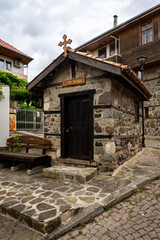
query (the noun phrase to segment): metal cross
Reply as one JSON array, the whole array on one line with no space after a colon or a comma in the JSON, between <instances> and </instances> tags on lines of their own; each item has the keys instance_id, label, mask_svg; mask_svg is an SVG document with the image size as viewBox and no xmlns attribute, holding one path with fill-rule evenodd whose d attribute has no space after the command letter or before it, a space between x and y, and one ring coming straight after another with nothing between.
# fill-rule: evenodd
<instances>
[{"instance_id":1,"label":"metal cross","mask_svg":"<svg viewBox=\"0 0 160 240\"><path fill-rule=\"evenodd\" d=\"M64 37L63 35L64 42L61 42L57 45L59 46L63 46L64 44L63 50L64 48L64 55L66 58L67 54L67 44L71 44L72 40L71 39L67 40L66 41L67 37L64 33Z\"/></svg>"}]
</instances>

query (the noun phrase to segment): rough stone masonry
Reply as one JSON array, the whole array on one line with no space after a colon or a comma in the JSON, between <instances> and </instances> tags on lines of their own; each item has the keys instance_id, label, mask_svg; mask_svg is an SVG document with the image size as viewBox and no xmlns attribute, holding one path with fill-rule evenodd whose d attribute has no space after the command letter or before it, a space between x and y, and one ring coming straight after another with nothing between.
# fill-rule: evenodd
<instances>
[{"instance_id":1,"label":"rough stone masonry","mask_svg":"<svg viewBox=\"0 0 160 240\"><path fill-rule=\"evenodd\" d=\"M139 96L120 83L119 79L112 76L106 76L106 72L80 63L76 63L76 78L80 78L85 76L87 84L67 87L62 87L62 83L64 79L70 79L72 78L71 74L70 63L65 63L60 65L48 86L44 91L44 109L45 115L44 130L45 136L51 140L53 144L52 150L49 154L52 156L53 164L60 157L61 153L61 110L59 94L66 93L84 91L96 89L93 101L94 143L93 141L94 149L94 161L99 162L101 171L111 171L128 159L136 154L141 149L141 116L136 122L135 118L135 102L140 106L141 100ZM141 112L141 107L139 107L139 111Z\"/></svg>"}]
</instances>

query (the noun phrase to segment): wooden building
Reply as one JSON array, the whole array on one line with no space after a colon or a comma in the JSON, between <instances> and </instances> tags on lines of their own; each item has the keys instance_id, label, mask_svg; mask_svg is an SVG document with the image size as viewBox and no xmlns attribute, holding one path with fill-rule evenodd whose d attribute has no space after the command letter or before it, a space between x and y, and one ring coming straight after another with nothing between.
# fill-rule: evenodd
<instances>
[{"instance_id":1,"label":"wooden building","mask_svg":"<svg viewBox=\"0 0 160 240\"><path fill-rule=\"evenodd\" d=\"M27 90L44 93L44 129L45 137L51 140L53 144L51 154L53 162L58 161L69 163L73 163L96 166L98 163L102 170L113 170L120 164L138 152L141 147L141 102L150 100L151 94L133 71L128 67L118 63L114 63L91 55L86 53L70 49L67 49L67 56L61 55L56 59L34 79L28 85Z\"/></svg>"},{"instance_id":2,"label":"wooden building","mask_svg":"<svg viewBox=\"0 0 160 240\"><path fill-rule=\"evenodd\" d=\"M94 38L78 47L77 50L89 53L95 56L112 61L129 65L136 73L140 68L137 62L137 58L141 55L147 56L147 61L144 68L144 81L145 85L152 92L152 97L149 102L145 102L145 134L153 138L152 136L160 136L160 3L154 7L138 15L119 25L117 23L117 16L114 16L114 26L109 30Z\"/></svg>"}]
</instances>

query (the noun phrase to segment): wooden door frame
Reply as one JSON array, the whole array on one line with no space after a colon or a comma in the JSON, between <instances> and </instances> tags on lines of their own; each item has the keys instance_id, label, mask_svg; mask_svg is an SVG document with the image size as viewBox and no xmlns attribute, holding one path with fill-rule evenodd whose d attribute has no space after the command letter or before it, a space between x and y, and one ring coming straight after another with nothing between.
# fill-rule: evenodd
<instances>
[{"instance_id":1,"label":"wooden door frame","mask_svg":"<svg viewBox=\"0 0 160 240\"><path fill-rule=\"evenodd\" d=\"M65 133L64 129L65 123L65 99L69 97L74 97L79 96L88 95L89 101L89 136L90 141L89 144L89 158L91 159L87 160L91 162L93 161L93 133L94 135L93 128L94 124L93 123L93 96L96 91L97 90L89 90L85 91L81 91L69 93L59 94L60 99L61 111L61 156L62 158L66 158L64 145L65 143Z\"/></svg>"}]
</instances>

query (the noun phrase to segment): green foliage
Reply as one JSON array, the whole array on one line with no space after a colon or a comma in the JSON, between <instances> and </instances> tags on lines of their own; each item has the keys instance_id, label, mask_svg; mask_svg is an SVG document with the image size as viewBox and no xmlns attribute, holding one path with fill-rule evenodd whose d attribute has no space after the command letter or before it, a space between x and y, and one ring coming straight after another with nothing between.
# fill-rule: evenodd
<instances>
[{"instance_id":1,"label":"green foliage","mask_svg":"<svg viewBox=\"0 0 160 240\"><path fill-rule=\"evenodd\" d=\"M21 104L22 103L26 103L28 108L29 106L29 104L32 103L32 105L36 107L40 105L42 101L42 95L40 94L32 93L26 90L26 87L28 83L25 79L21 79L16 76L13 75L13 74L5 72L1 72L0 70L0 85L2 84L9 85L10 89L10 94L12 102L13 101L17 101ZM1 97L1 92L0 95Z\"/></svg>"},{"instance_id":2,"label":"green foliage","mask_svg":"<svg viewBox=\"0 0 160 240\"><path fill-rule=\"evenodd\" d=\"M29 106L25 103L21 102L23 103L20 103L21 108L35 110L44 110L42 108L38 108L34 106Z\"/></svg>"},{"instance_id":3,"label":"green foliage","mask_svg":"<svg viewBox=\"0 0 160 240\"><path fill-rule=\"evenodd\" d=\"M160 180L160 176L158 176L154 179L159 180Z\"/></svg>"},{"instance_id":4,"label":"green foliage","mask_svg":"<svg viewBox=\"0 0 160 240\"><path fill-rule=\"evenodd\" d=\"M5 98L2 91L2 87L0 85L0 99L4 99Z\"/></svg>"},{"instance_id":5,"label":"green foliage","mask_svg":"<svg viewBox=\"0 0 160 240\"><path fill-rule=\"evenodd\" d=\"M23 150L20 140L19 135L17 135L13 138L17 141L13 144L15 146L13 148L11 147L8 148L8 151L11 152L19 152L23 151Z\"/></svg>"},{"instance_id":6,"label":"green foliage","mask_svg":"<svg viewBox=\"0 0 160 240\"><path fill-rule=\"evenodd\" d=\"M80 224L81 227L85 227L86 225L87 224L83 222L81 223Z\"/></svg>"},{"instance_id":7,"label":"green foliage","mask_svg":"<svg viewBox=\"0 0 160 240\"><path fill-rule=\"evenodd\" d=\"M82 235L83 234L82 230L79 230L79 234Z\"/></svg>"},{"instance_id":8,"label":"green foliage","mask_svg":"<svg viewBox=\"0 0 160 240\"><path fill-rule=\"evenodd\" d=\"M8 152L13 152L12 147L9 147L8 150Z\"/></svg>"}]
</instances>

